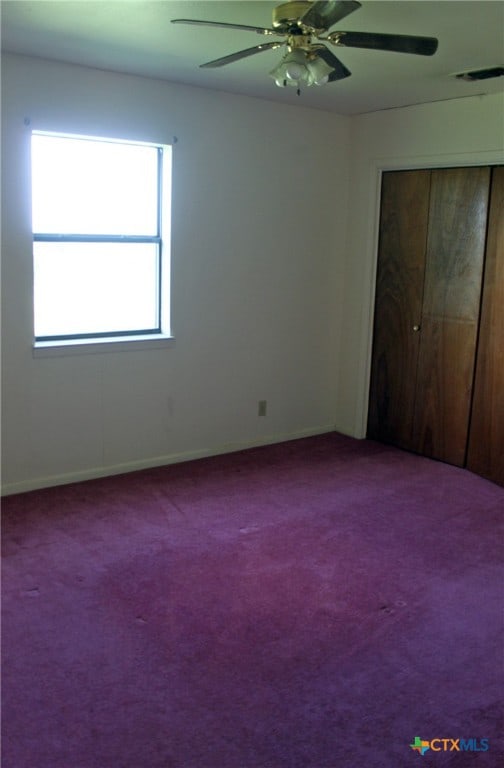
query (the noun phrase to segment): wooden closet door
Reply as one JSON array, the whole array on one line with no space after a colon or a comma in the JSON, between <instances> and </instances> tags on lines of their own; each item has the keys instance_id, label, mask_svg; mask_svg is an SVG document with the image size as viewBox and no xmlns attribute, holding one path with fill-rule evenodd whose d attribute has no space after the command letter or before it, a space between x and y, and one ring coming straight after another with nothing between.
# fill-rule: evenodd
<instances>
[{"instance_id":1,"label":"wooden closet door","mask_svg":"<svg viewBox=\"0 0 504 768\"><path fill-rule=\"evenodd\" d=\"M469 469L504 486L504 167L493 168L491 192L481 316L467 464Z\"/></svg>"},{"instance_id":2,"label":"wooden closet door","mask_svg":"<svg viewBox=\"0 0 504 768\"><path fill-rule=\"evenodd\" d=\"M379 247L368 423L368 437L393 444L407 449L412 447L412 432L415 396L415 386L420 334L412 329L421 323L421 315L429 202L430 170L383 173L382 185Z\"/></svg>"},{"instance_id":3,"label":"wooden closet door","mask_svg":"<svg viewBox=\"0 0 504 768\"><path fill-rule=\"evenodd\" d=\"M481 288L485 246L490 168L459 168L432 171L422 320L414 419L414 450L424 455L461 466L465 464L480 307Z\"/></svg>"}]
</instances>

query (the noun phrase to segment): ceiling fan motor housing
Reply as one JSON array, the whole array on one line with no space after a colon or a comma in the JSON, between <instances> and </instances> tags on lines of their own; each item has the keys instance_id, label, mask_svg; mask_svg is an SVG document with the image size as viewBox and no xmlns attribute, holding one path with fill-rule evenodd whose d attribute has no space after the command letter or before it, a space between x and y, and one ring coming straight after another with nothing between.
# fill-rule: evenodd
<instances>
[{"instance_id":1,"label":"ceiling fan motor housing","mask_svg":"<svg viewBox=\"0 0 504 768\"><path fill-rule=\"evenodd\" d=\"M296 1L284 3L276 7L273 11L273 19L272 24L275 29L278 28L286 31L298 27L298 20L304 16L310 8L312 3L305 0Z\"/></svg>"}]
</instances>

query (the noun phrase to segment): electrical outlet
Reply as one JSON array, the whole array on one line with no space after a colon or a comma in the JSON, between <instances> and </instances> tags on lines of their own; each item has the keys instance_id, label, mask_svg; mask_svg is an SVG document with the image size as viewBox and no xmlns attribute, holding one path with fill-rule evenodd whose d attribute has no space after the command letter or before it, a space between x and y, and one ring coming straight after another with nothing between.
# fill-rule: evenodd
<instances>
[{"instance_id":1,"label":"electrical outlet","mask_svg":"<svg viewBox=\"0 0 504 768\"><path fill-rule=\"evenodd\" d=\"M265 400L260 400L258 403L258 416L266 416L267 406L267 401Z\"/></svg>"}]
</instances>

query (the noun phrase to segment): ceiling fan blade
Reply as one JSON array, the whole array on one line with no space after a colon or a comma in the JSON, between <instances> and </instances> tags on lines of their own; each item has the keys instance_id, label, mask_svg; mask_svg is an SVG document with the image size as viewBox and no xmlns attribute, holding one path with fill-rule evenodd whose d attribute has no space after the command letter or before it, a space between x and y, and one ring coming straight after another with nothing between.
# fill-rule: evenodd
<instances>
[{"instance_id":1,"label":"ceiling fan blade","mask_svg":"<svg viewBox=\"0 0 504 768\"><path fill-rule=\"evenodd\" d=\"M266 43L228 55L201 65L200 68L211 68L220 67L258 53L280 47L285 44L281 42L269 42L271 43Z\"/></svg>"},{"instance_id":2,"label":"ceiling fan blade","mask_svg":"<svg viewBox=\"0 0 504 768\"><path fill-rule=\"evenodd\" d=\"M328 75L328 82L332 82L343 79L351 75L351 73L339 59L326 47L322 45L312 46L312 50L316 50L317 54L326 64L332 68L332 72Z\"/></svg>"},{"instance_id":3,"label":"ceiling fan blade","mask_svg":"<svg viewBox=\"0 0 504 768\"><path fill-rule=\"evenodd\" d=\"M253 26L229 23L202 20L182 19L173 19L170 23L179 24L183 24L203 26L208 26L232 29L236 29L244 31L250 31L265 35L280 35L281 33L274 29L257 27Z\"/></svg>"},{"instance_id":4,"label":"ceiling fan blade","mask_svg":"<svg viewBox=\"0 0 504 768\"><path fill-rule=\"evenodd\" d=\"M380 50L431 56L436 52L438 46L438 42L437 38L389 34L358 32L350 32L336 31L329 34L327 38L331 43L340 46Z\"/></svg>"},{"instance_id":5,"label":"ceiling fan blade","mask_svg":"<svg viewBox=\"0 0 504 768\"><path fill-rule=\"evenodd\" d=\"M356 10L361 7L361 3L356 0L317 0L301 18L300 21L303 25L314 28L327 30L334 24Z\"/></svg>"}]
</instances>

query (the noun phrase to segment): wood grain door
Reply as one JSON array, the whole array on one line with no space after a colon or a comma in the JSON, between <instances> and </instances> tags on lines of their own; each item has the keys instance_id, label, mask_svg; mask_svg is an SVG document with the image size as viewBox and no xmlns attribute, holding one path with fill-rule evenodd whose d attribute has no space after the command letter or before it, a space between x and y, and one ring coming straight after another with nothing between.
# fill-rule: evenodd
<instances>
[{"instance_id":1,"label":"wood grain door","mask_svg":"<svg viewBox=\"0 0 504 768\"><path fill-rule=\"evenodd\" d=\"M475 167L431 171L431 182L425 276L414 413L413 448L421 454L460 466L465 465L474 375L487 221L490 169Z\"/></svg>"},{"instance_id":2,"label":"wood grain door","mask_svg":"<svg viewBox=\"0 0 504 768\"><path fill-rule=\"evenodd\" d=\"M493 168L492 176L485 268L480 326L467 464L469 469L504 486L504 167Z\"/></svg>"},{"instance_id":3,"label":"wood grain door","mask_svg":"<svg viewBox=\"0 0 504 768\"><path fill-rule=\"evenodd\" d=\"M368 423L368 437L408 449L412 449L412 435L420 335L415 329L421 324L429 204L430 170L385 172L382 178L382 187L379 246Z\"/></svg>"}]
</instances>

